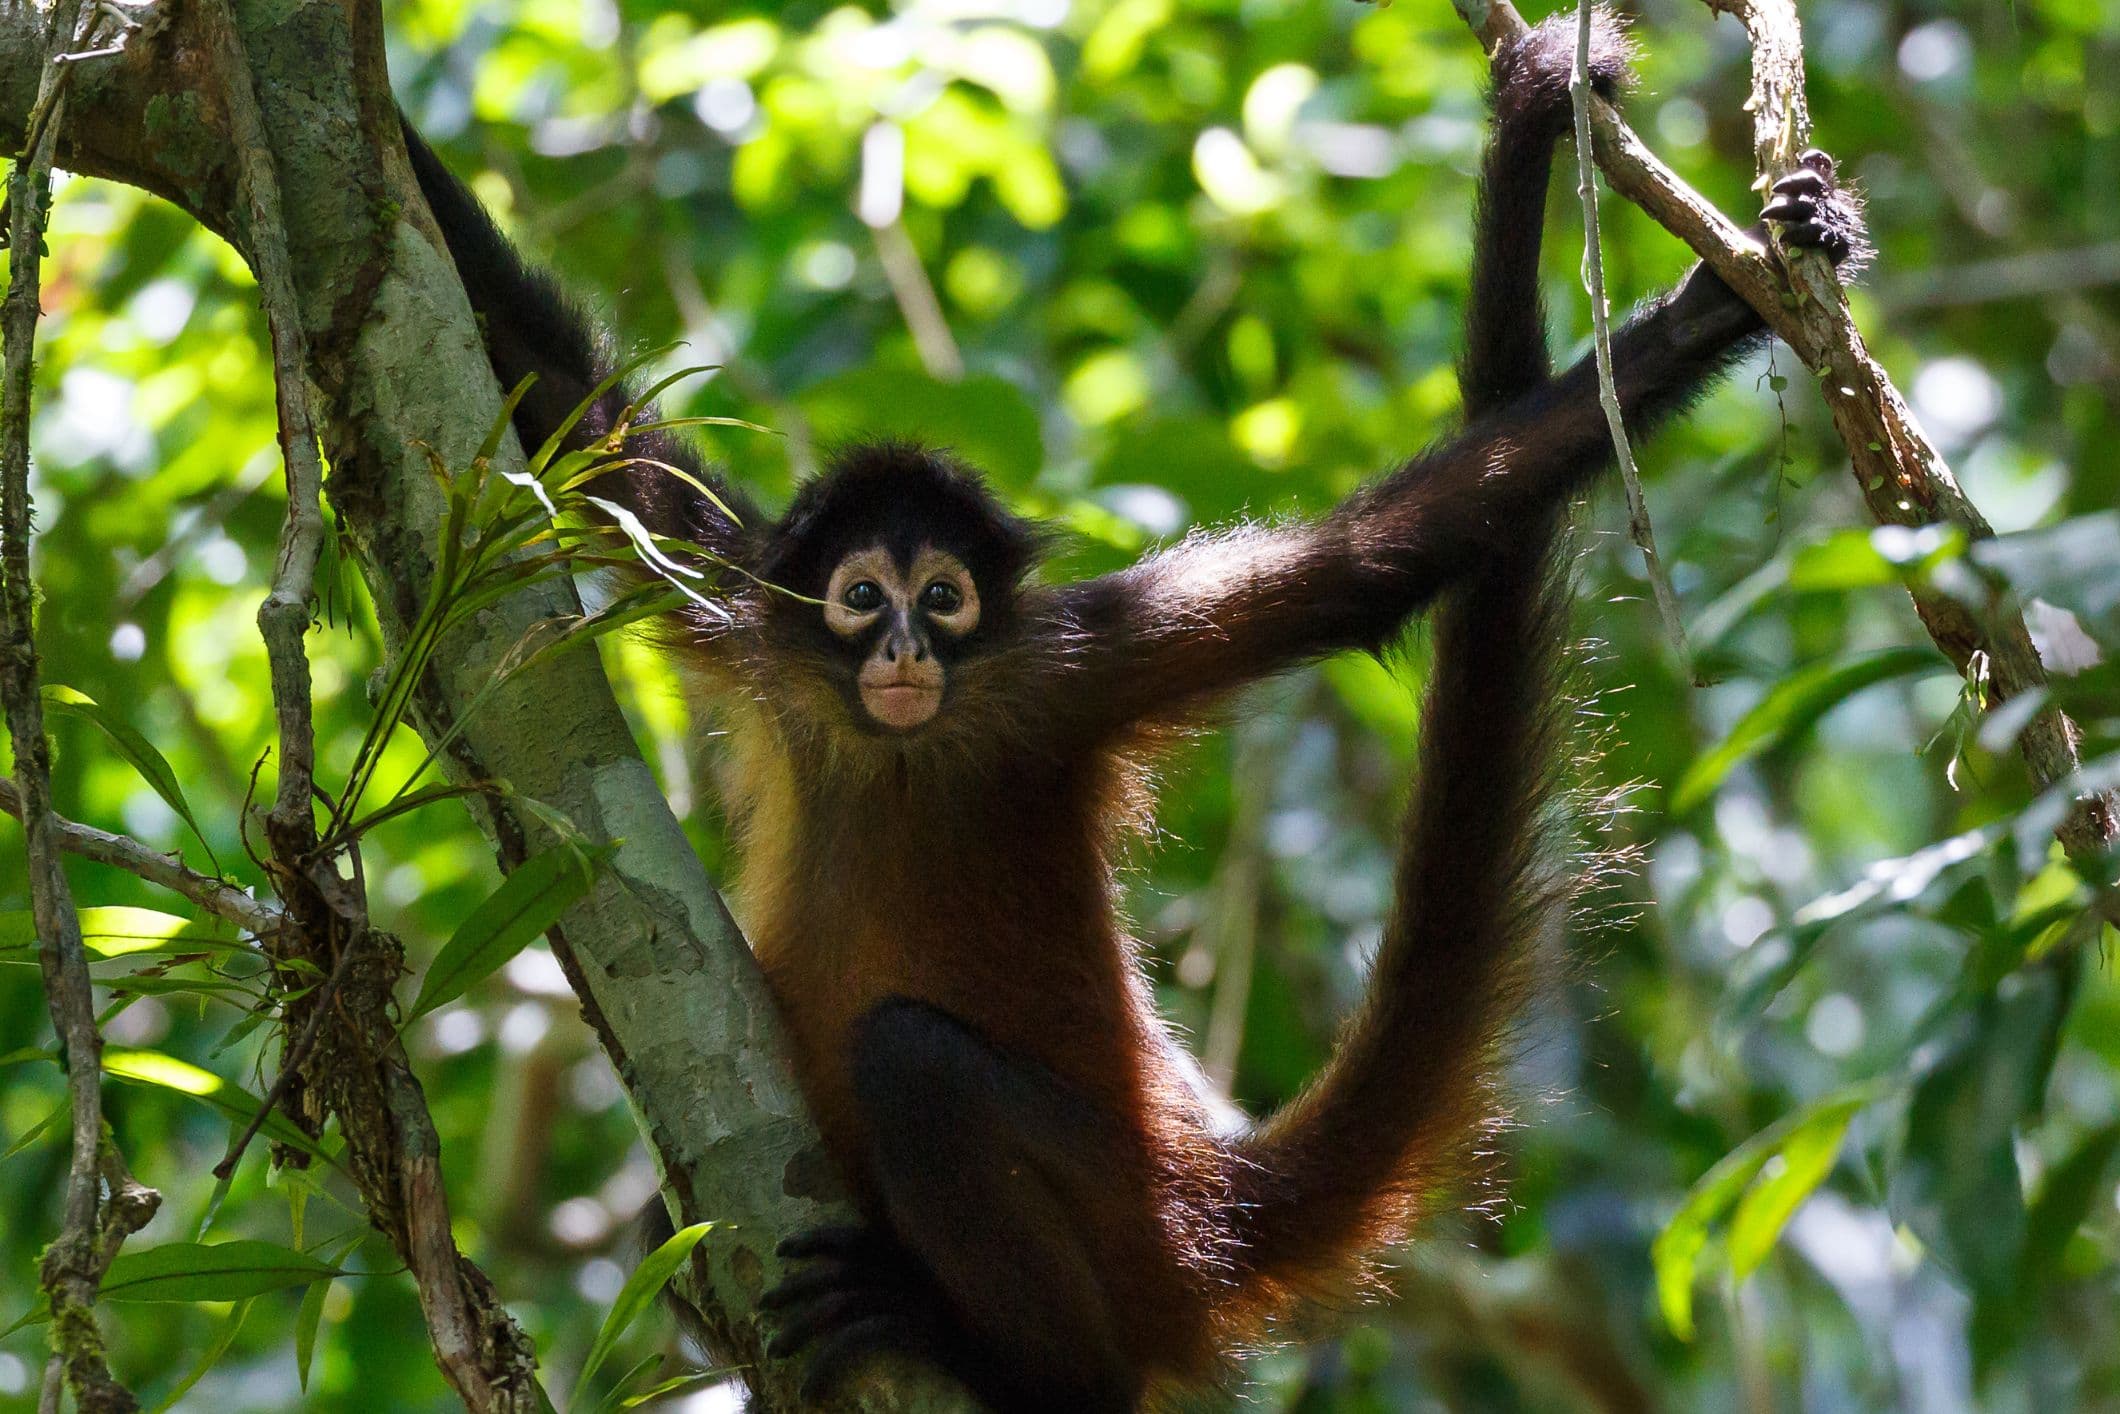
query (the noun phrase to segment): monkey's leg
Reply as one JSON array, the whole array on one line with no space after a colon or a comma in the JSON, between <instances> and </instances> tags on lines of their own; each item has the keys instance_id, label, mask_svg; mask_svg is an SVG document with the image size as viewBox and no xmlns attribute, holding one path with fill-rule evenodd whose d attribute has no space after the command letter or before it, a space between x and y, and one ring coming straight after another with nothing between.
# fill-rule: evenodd
<instances>
[{"instance_id":1,"label":"monkey's leg","mask_svg":"<svg viewBox=\"0 0 2120 1414\"><path fill-rule=\"evenodd\" d=\"M775 1352L809 1346L819 1396L870 1353L897 1351L936 1362L999 1411L1124 1411L1133 1409L1139 1383L1120 1348L1112 1302L1079 1234L1126 1167L1107 1121L1055 1079L995 1048L943 1011L896 998L878 1005L857 1024L851 1059L855 1093L871 1138L869 1164L883 1202L889 1233L844 1229L799 1237L785 1247L789 1254L817 1259L767 1298L786 1318Z\"/></svg>"}]
</instances>

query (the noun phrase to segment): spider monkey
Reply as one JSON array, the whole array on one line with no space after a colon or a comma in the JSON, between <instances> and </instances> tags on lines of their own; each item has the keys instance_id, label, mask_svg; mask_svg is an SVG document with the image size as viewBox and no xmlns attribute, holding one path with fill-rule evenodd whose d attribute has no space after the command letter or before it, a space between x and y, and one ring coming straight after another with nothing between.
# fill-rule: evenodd
<instances>
[{"instance_id":1,"label":"spider monkey","mask_svg":"<svg viewBox=\"0 0 2120 1414\"><path fill-rule=\"evenodd\" d=\"M780 1249L798 1268L764 1299L780 1323L773 1354L808 1353L805 1395L825 1399L871 1354L897 1351L942 1367L996 1411L1127 1411L1159 1391L1218 1377L1230 1351L1298 1297L1348 1290L1454 1178L1493 1108L1487 1078L1527 924L1546 893L1536 829L1548 768L1560 602L1550 569L1566 501L1607 463L1610 447L1589 361L1550 377L1536 271L1552 154L1568 125L1573 20L1562 18L1496 53L1461 375L1467 425L1317 520L1193 537L1102 578L1051 586L1030 580L1043 540L949 452L890 442L846 448L772 520L665 433L634 433L628 451L680 467L719 497L653 471L614 471L596 485L649 526L745 571L724 577L720 614L680 618L677 646L726 713L735 751L729 800L742 840L741 915L789 1028L800 1085L865 1221L793 1237ZM1243 685L1342 649L1380 650L1430 605L1438 620L1414 800L1372 988L1323 1075L1281 1113L1240 1136L1219 1132L1153 1003L1116 904L1115 857L1145 807L1144 757ZM529 268L407 125L413 167L477 312L502 386L538 375L513 416L525 446L541 445L612 365L596 334L545 273ZM1637 433L1678 410L1765 333L1755 313L1703 266L1636 316L1613 339L1621 405ZM1809 154L1762 211L1792 243L1845 257L1861 243L1860 221L1822 154ZM1599 26L1592 77L1609 95L1630 77L1626 43L1611 23ZM573 445L609 432L629 401L622 387L596 400Z\"/></svg>"}]
</instances>

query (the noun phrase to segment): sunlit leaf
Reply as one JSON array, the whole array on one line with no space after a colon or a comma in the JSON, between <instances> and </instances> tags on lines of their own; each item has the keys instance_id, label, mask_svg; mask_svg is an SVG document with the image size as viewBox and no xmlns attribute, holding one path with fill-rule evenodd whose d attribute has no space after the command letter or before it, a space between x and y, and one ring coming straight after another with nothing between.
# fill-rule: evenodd
<instances>
[{"instance_id":1,"label":"sunlit leaf","mask_svg":"<svg viewBox=\"0 0 2120 1414\"><path fill-rule=\"evenodd\" d=\"M1736 1207L1729 1240L1729 1264L1739 1277L1752 1270L1771 1248L1790 1214L1827 1174L1852 1116L1878 1096L1878 1087L1866 1085L1836 1093L1795 1112L1749 1138L1718 1161L1693 1187L1651 1246L1658 1298L1667 1326L1682 1339L1691 1340L1694 1330L1692 1291L1715 1224ZM1763 1181L1761 1173L1778 1157L1784 1162ZM1748 1264L1738 1271L1740 1256Z\"/></svg>"},{"instance_id":2,"label":"sunlit leaf","mask_svg":"<svg viewBox=\"0 0 2120 1414\"><path fill-rule=\"evenodd\" d=\"M248 1124L261 1107L259 1099L216 1075L172 1056L156 1051L106 1049L103 1059L104 1072L115 1080L173 1091L224 1113L239 1126ZM261 1132L269 1139L331 1162L330 1157L314 1140L276 1110L264 1120Z\"/></svg>"}]
</instances>

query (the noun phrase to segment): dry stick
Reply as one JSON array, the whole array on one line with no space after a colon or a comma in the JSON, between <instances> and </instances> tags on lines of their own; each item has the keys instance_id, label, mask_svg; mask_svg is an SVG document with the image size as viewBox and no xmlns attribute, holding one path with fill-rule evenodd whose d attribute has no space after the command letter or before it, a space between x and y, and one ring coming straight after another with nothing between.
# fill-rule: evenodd
<instances>
[{"instance_id":1,"label":"dry stick","mask_svg":"<svg viewBox=\"0 0 2120 1414\"><path fill-rule=\"evenodd\" d=\"M285 919L279 908L219 879L187 868L176 856L157 852L139 841L79 823L54 814L46 814L52 837L59 850L129 872L145 881L173 891L204 910L258 936L275 932ZM20 793L13 781L0 775L0 812L19 817L23 814Z\"/></svg>"},{"instance_id":2,"label":"dry stick","mask_svg":"<svg viewBox=\"0 0 2120 1414\"><path fill-rule=\"evenodd\" d=\"M1684 183L1644 145L1607 101L1593 97L1590 117L1596 157L1611 187L1691 247L1816 374L1872 516L1880 523L1914 526L1940 522L1959 526L1976 539L1992 533L1914 420L1899 392L1867 353L1826 261L1805 256L1793 261L1807 290L1821 280L1831 299L1794 299L1772 253ZM1930 638L1961 671L1984 675L1991 704L2044 688L2045 673L2017 610L2000 605L1984 618L1927 585L1909 590ZM2061 712L2050 708L2039 713L2018 740L2032 775L2042 786L2064 780L2077 769L2076 728ZM2071 853L2091 850L2113 840L2120 802L2103 795L2082 799L2056 833ZM1509 0L1452 0L1488 52L1529 30ZM1793 51L1800 79L1800 47L1775 47L1784 58ZM1794 33L1794 15L1779 5L1789 33Z\"/></svg>"},{"instance_id":3,"label":"dry stick","mask_svg":"<svg viewBox=\"0 0 2120 1414\"><path fill-rule=\"evenodd\" d=\"M1595 5L1592 0L1579 0L1577 43L1571 88L1578 170L1578 193L1585 221L1583 278L1591 300L1595 357L1600 397L1627 501L1630 536L1643 557L1645 573L1666 632L1682 663L1691 668L1692 660L1674 590L1660 558L1633 451L1624 423L1613 370L1609 308L1605 293L1595 169L1590 128L1589 54Z\"/></svg>"},{"instance_id":4,"label":"dry stick","mask_svg":"<svg viewBox=\"0 0 2120 1414\"><path fill-rule=\"evenodd\" d=\"M154 1203L103 1206L101 1190L106 1150L100 1096L101 1041L80 925L54 836L49 777L49 749L42 716L30 562L29 431L33 342L40 311L41 256L51 167L71 67L50 61L42 69L22 152L8 177L10 283L0 315L5 371L0 373L0 688L17 767L31 899L49 1012L61 1049L69 1088L72 1146L61 1227L44 1256L39 1276L52 1310L51 1349L39 1398L40 1414L56 1414L64 1385L79 1409L97 1414L137 1409L136 1399L110 1373L93 1311L100 1279L119 1243L152 1213ZM80 0L60 0L49 17L45 54L55 61L78 40Z\"/></svg>"}]
</instances>

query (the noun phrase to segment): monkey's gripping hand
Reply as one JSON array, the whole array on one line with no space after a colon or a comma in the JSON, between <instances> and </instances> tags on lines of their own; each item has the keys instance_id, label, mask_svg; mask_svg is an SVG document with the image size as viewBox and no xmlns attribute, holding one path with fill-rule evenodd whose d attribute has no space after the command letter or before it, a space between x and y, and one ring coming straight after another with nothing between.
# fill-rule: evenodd
<instances>
[{"instance_id":1,"label":"monkey's gripping hand","mask_svg":"<svg viewBox=\"0 0 2120 1414\"><path fill-rule=\"evenodd\" d=\"M1865 226L1859 199L1836 183L1834 161L1828 154L1814 147L1800 155L1798 170L1774 183L1761 214L1762 221L1778 224L1784 242L1792 248L1823 250L1845 278L1859 272L1874 254Z\"/></svg>"}]
</instances>

